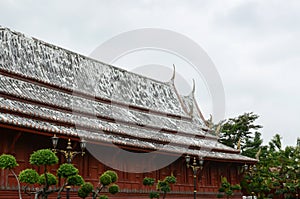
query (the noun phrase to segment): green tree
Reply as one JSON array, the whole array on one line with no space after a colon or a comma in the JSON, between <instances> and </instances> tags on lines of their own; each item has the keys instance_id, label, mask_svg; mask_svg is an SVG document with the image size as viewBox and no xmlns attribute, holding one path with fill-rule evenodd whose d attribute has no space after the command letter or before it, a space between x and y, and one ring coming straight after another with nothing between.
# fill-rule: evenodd
<instances>
[{"instance_id":1,"label":"green tree","mask_svg":"<svg viewBox=\"0 0 300 199\"><path fill-rule=\"evenodd\" d=\"M259 157L259 161L256 166L246 170L243 180L241 181L241 185L243 189L247 194L251 194L252 192L260 198L281 196L285 198L295 198L297 193L299 194L300 183L299 178L300 180L300 147L297 145L296 147L288 146L282 150L281 139L280 135L276 134L271 140L268 145L261 147L261 153Z\"/></svg>"},{"instance_id":2,"label":"green tree","mask_svg":"<svg viewBox=\"0 0 300 199\"><path fill-rule=\"evenodd\" d=\"M233 185L231 185L228 181L226 177L222 177L221 180L221 185L219 189L220 194L217 195L218 198L220 198L224 196L225 194L227 198L228 199L233 195L235 190L241 190L241 186L239 184Z\"/></svg>"},{"instance_id":3,"label":"green tree","mask_svg":"<svg viewBox=\"0 0 300 199\"><path fill-rule=\"evenodd\" d=\"M171 176L167 176L163 179L165 180L158 180L156 186L156 190L158 191L151 191L149 194L149 198L151 199L155 198L159 199L160 195L159 191L163 193L163 199L165 199L167 194L167 193L171 191L171 186L169 185L176 183L176 177L172 175ZM147 177L146 176L143 180L143 185L148 186L153 186L155 183L155 179Z\"/></svg>"},{"instance_id":4,"label":"green tree","mask_svg":"<svg viewBox=\"0 0 300 199\"><path fill-rule=\"evenodd\" d=\"M78 191L78 196L81 198L86 198L90 195L91 195L93 199L95 199L98 197L102 199L106 199L109 198L105 195L100 195L99 197L100 192L106 187L108 187L108 192L112 194L115 194L119 192L119 186L114 183L118 180L118 176L116 172L114 171L109 170L105 172L99 177L99 182L97 186L94 188L92 184L88 182L83 184L79 190Z\"/></svg>"},{"instance_id":5,"label":"green tree","mask_svg":"<svg viewBox=\"0 0 300 199\"><path fill-rule=\"evenodd\" d=\"M255 124L255 123L259 116L251 112L249 113L245 113L235 118L231 118L224 122L221 127L220 134L220 142L228 146L241 150L241 154L250 157L254 158L259 150L262 143L261 134L259 131L263 126Z\"/></svg>"},{"instance_id":6,"label":"green tree","mask_svg":"<svg viewBox=\"0 0 300 199\"><path fill-rule=\"evenodd\" d=\"M0 168L3 169L7 169L13 174L17 181L18 186L18 190L19 198L22 199L21 192L20 183L18 178L16 174L13 169L18 166L18 164L14 156L7 154L2 154L0 157Z\"/></svg>"},{"instance_id":7,"label":"green tree","mask_svg":"<svg viewBox=\"0 0 300 199\"><path fill-rule=\"evenodd\" d=\"M58 192L58 197L56 198L61 198L61 192L68 186L80 186L84 184L84 181L82 177L77 173L79 173L78 169L72 164L67 163L60 165L60 166L57 171L57 176L63 179L64 181Z\"/></svg>"},{"instance_id":8,"label":"green tree","mask_svg":"<svg viewBox=\"0 0 300 199\"><path fill-rule=\"evenodd\" d=\"M40 150L33 152L30 157L29 161L31 165L33 165L44 168L43 169L43 174L38 178L36 178L36 173L32 170L28 170L28 169L21 171L19 177L21 182L26 183L25 190L26 194L30 194L32 193L27 191L28 184L32 184L39 183L40 181L41 186L42 187L35 192L34 193L36 198L42 197L42 199L47 199L49 194L50 194L56 191L52 189L50 190L49 188L52 184L57 183L56 177L52 174L48 173L48 167L50 166L58 163L58 159L54 152L53 152L49 149L40 149Z\"/></svg>"},{"instance_id":9,"label":"green tree","mask_svg":"<svg viewBox=\"0 0 300 199\"><path fill-rule=\"evenodd\" d=\"M43 172L40 176L36 170L30 169L26 169L20 172L19 176L20 182L25 183L24 191L29 195L34 194L36 199L37 198L47 199L49 195L56 192L58 193L57 198L61 198L61 192L68 186L81 186L84 182L83 178L78 174L78 169L73 166L75 165L69 164L61 164L57 171L57 176L63 179L64 181L60 187L54 188L53 186L50 190L50 186L57 185L57 177L53 174L48 172L49 166L54 165L58 163L58 159L55 153L48 149L41 149L32 153L29 160L30 164L43 168ZM40 186L36 190L32 192L28 191L28 186L36 184Z\"/></svg>"}]
</instances>

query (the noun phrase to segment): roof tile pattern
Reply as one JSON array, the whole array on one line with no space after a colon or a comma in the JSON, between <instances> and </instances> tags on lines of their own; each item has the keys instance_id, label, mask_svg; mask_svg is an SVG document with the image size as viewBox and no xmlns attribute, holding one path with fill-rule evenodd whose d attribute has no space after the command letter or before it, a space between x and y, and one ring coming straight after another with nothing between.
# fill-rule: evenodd
<instances>
[{"instance_id":1,"label":"roof tile pattern","mask_svg":"<svg viewBox=\"0 0 300 199\"><path fill-rule=\"evenodd\" d=\"M187 116L180 105L178 97L174 91L173 87L166 83L156 81L112 66L101 62L90 59L86 57L58 47L48 44L36 39L31 38L5 28L0 28L0 67L5 70L14 72L46 82L78 91L90 94L91 93L102 98L124 103L166 113L167 114L173 114L181 116Z\"/></svg>"},{"instance_id":2,"label":"roof tile pattern","mask_svg":"<svg viewBox=\"0 0 300 199\"><path fill-rule=\"evenodd\" d=\"M254 161L238 154L236 150L219 143L216 137L208 132L197 106L195 99L191 96L183 97L178 96L173 84L156 81L91 59L69 51L0 27L0 123L47 132L83 137L101 142L105 142L152 150L162 150L172 153L199 155L215 159Z\"/></svg>"}]
</instances>

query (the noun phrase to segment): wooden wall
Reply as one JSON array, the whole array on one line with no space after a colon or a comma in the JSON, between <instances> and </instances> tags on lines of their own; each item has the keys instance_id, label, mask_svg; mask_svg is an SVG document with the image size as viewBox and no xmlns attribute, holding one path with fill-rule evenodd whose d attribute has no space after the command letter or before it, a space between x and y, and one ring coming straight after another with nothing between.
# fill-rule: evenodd
<instances>
[{"instance_id":1,"label":"wooden wall","mask_svg":"<svg viewBox=\"0 0 300 199\"><path fill-rule=\"evenodd\" d=\"M151 189L142 185L142 181L144 177L152 177L158 179L162 179L172 173L177 177L177 183L172 186L172 194L167 195L167 198L193 198L193 179L192 170L187 168L184 161L184 158L180 158L170 165L160 170L148 173L129 173L117 171L119 178L117 184L119 185L121 192L111 198L142 198L148 198L148 193ZM11 154L15 156L19 164L15 171L17 174L25 168L34 168L41 173L37 168L29 164L29 157L32 152L44 148L51 148L52 146L50 136L27 133L2 128L0 131L0 154L5 153ZM238 183L239 178L236 164L219 162L205 161L204 168L198 175L197 186L199 198L215 198L219 188L221 176L226 176L231 183ZM98 183L99 176L106 170L111 169L102 164L87 152L83 157L80 155L76 156L73 161L74 165L79 169L80 173L85 180L91 182L95 185ZM17 193L16 189L17 185L16 181L12 174L6 170L1 170L0 177L0 199L9 198L17 198ZM64 148L67 144L67 140L60 139L58 147ZM55 174L58 166L57 165L50 168L51 172ZM80 151L79 144L73 142L73 147ZM64 157L58 154L61 163L65 162ZM75 191L70 198L77 198ZM240 193L236 193L236 197L241 197ZM26 198L23 193L24 198Z\"/></svg>"}]
</instances>

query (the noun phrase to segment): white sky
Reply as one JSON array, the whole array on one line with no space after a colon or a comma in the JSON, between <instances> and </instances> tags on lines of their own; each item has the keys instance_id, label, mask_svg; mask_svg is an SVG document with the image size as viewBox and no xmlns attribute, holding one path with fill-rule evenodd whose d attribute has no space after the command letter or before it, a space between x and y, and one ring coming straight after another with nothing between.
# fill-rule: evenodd
<instances>
[{"instance_id":1,"label":"white sky","mask_svg":"<svg viewBox=\"0 0 300 199\"><path fill-rule=\"evenodd\" d=\"M259 123L264 126L263 137L266 143L276 132L282 135L284 145L295 145L297 137L300 137L300 124L299 120L300 104L300 82L299 78L300 72L300 11L300 1L260 1L235 0L203 1L194 0L178 1L141 0L81 1L61 1L57 0L41 1L26 0L22 1L10 0L0 0L0 25L13 29L82 54L88 55L99 45L114 36L124 32L140 28L160 28L174 31L183 34L199 44L207 53L214 63L222 79L226 97L226 118L236 116L245 112L252 111L260 115ZM206 91L201 82L197 82L196 91L199 104L205 116L208 117L211 110L211 105ZM118 64L128 63L124 60ZM164 64L170 66L174 63L166 64L164 59Z\"/></svg>"}]
</instances>

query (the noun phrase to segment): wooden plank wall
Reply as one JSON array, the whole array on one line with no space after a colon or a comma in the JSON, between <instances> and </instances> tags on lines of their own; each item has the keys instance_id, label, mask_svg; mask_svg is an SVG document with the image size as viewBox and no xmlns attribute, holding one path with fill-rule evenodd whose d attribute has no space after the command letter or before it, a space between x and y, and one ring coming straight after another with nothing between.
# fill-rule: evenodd
<instances>
[{"instance_id":1,"label":"wooden plank wall","mask_svg":"<svg viewBox=\"0 0 300 199\"><path fill-rule=\"evenodd\" d=\"M170 165L160 170L147 173L129 173L117 171L119 177L118 184L122 193L110 198L121 198L125 199L128 195L132 196L127 198L148 198L149 188L142 185L142 181L144 177L152 177L158 179L162 179L172 173L177 177L177 183L172 186L173 193L170 198L188 198L192 197L193 189L193 177L192 170L187 168L183 158L180 158ZM28 133L5 129L0 129L0 154L7 153L14 155L20 165L14 170L17 174L22 170L26 168L35 168L40 173L39 169L29 164L29 157L32 152L42 148L51 148L52 144L49 136ZM239 179L237 173L237 166L228 163L212 162L205 162L205 164L209 164L198 174L197 185L198 193L204 195L206 194L205 198L215 198L220 184L220 180L221 176L226 176L233 183L237 183ZM97 185L99 177L104 171L110 168L102 164L87 152L83 157L80 155L74 158L73 163L79 170L85 180ZM6 170L1 170L0 175L0 198L16 198L17 192L12 190L16 190L17 184L13 175ZM58 147L64 148L67 144L67 140L60 139ZM58 165L50 167L50 171L55 174ZM63 155L58 154L61 163L65 162ZM80 150L78 143L73 143L77 150ZM76 194L74 192L72 197L76 198Z\"/></svg>"}]
</instances>

